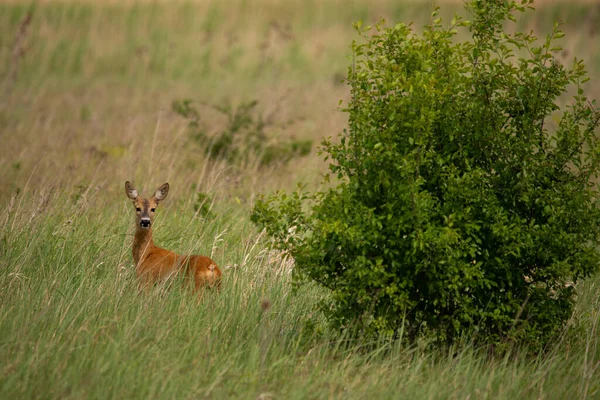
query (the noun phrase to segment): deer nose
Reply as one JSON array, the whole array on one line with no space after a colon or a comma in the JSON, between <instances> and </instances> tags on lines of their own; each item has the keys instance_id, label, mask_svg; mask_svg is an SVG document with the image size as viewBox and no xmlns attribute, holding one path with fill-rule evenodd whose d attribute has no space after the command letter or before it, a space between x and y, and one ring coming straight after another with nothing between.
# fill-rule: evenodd
<instances>
[{"instance_id":1,"label":"deer nose","mask_svg":"<svg viewBox=\"0 0 600 400\"><path fill-rule=\"evenodd\" d=\"M151 222L149 218L142 218L140 221L140 226L146 228L150 226L150 222Z\"/></svg>"}]
</instances>

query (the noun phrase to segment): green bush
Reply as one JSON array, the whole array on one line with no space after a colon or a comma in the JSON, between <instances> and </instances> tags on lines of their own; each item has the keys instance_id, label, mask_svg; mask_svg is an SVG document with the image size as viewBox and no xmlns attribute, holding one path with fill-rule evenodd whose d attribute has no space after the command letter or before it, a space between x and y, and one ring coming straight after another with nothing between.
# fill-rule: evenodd
<instances>
[{"instance_id":1,"label":"green bush","mask_svg":"<svg viewBox=\"0 0 600 400\"><path fill-rule=\"evenodd\" d=\"M212 210L213 197L207 193L199 191L197 192L197 196L196 200L194 204L194 211L204 218L209 218L211 219L215 217L215 215Z\"/></svg>"},{"instance_id":2,"label":"green bush","mask_svg":"<svg viewBox=\"0 0 600 400\"><path fill-rule=\"evenodd\" d=\"M344 330L356 329L361 335L418 338L424 335L441 344L465 340L496 346L519 342L536 351L563 330L575 303L573 283L597 270L600 258L597 247L600 231L596 182L600 164L600 143L595 134L600 115L593 102L588 101L580 86L586 79L583 63L576 60L571 68L564 68L552 55L558 49L553 42L563 36L557 25L541 44L532 34L506 32L503 25L530 2L476 1L467 4L473 22L455 18L447 29L434 11L431 25L419 36L403 23L390 28L379 24L372 36L357 23L356 27L364 42L352 44L354 61L347 74L352 96L348 106L349 126L337 143L324 141L325 158L331 160L329 180L337 182L327 191L310 194L300 190L291 195L279 194L258 201L251 218L273 238L276 246L295 258L295 272L301 283L311 279L331 291L323 310L334 327ZM570 105L560 108L560 97L570 89L576 89ZM469 40L458 41L457 30L468 31Z\"/></svg>"},{"instance_id":3,"label":"green bush","mask_svg":"<svg viewBox=\"0 0 600 400\"><path fill-rule=\"evenodd\" d=\"M173 111L187 119L191 137L194 143L200 146L204 153L212 159L225 159L230 165L244 166L251 162L257 161L259 166L264 166L274 164L285 164L293 158L306 156L310 153L313 141L292 139L287 141L279 141L271 139L265 131L268 125L255 110L258 103L256 100L242 103L236 108L229 105L211 107L227 117L227 123L224 129L213 135L207 134L206 129L200 118L200 114L194 106L192 101L188 99L173 102L172 107Z\"/></svg>"}]
</instances>

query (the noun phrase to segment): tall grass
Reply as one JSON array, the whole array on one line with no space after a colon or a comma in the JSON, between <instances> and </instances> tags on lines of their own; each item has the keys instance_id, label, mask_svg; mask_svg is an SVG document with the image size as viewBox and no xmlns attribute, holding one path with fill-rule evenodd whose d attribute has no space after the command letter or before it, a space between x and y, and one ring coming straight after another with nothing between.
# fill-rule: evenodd
<instances>
[{"instance_id":1,"label":"tall grass","mask_svg":"<svg viewBox=\"0 0 600 400\"><path fill-rule=\"evenodd\" d=\"M517 350L500 360L468 346L442 352L400 342L352 343L328 332L306 328L321 321L314 307L327 294L313 286L293 291L289 261L269 250L247 218L256 191L286 188L299 178L315 184L324 166L315 154L280 168L237 168L206 159L189 137L184 120L170 111L171 101L189 98L210 104L233 103L257 99L262 113L275 116L269 135L314 139L339 134L345 125L345 115L336 111L338 100L348 95L341 81L349 64L347 46L354 37L350 23L360 18L370 23L384 15L390 22L415 20L417 27L429 19L430 3L403 3L390 0L360 1L235 1L227 2L42 2L33 7L31 22L23 26L31 3L0 3L0 319L0 398L433 398L594 398L600 396L598 333L600 277L579 286L579 306L564 337L538 359L527 358ZM144 195L167 180L172 187L169 199L159 208L154 235L158 245L177 251L211 255L225 271L221 293L207 293L200 302L175 279L148 293L139 293L132 263L133 214L122 187L125 180L133 180ZM575 55L590 60L591 92L597 93L600 65L593 26L600 26L600 14L594 5L554 4L519 23L543 33L558 13L567 23L567 52L556 55L564 61ZM194 211L198 192L210 193L214 218ZM207 107L199 109L203 120L217 132L226 122ZM446 16L460 10L460 3L445 7Z\"/></svg>"},{"instance_id":2,"label":"tall grass","mask_svg":"<svg viewBox=\"0 0 600 400\"><path fill-rule=\"evenodd\" d=\"M427 398L594 398L600 394L598 336L600 279L591 280L580 288L580 305L572 321L573 329L545 355L533 360L515 352L499 359L468 347L441 352L400 342L352 343L325 331L320 334L305 328L305 321L319 322L313 306L327 294L312 286L292 291L289 262L267 251L239 208L215 204L216 218L209 220L194 216L193 204L177 201L177 190L156 218L155 237L158 244L180 252L192 251L211 255L223 268L225 277L221 293L207 292L200 301L176 280L159 285L149 293L139 292L130 255L134 214L123 193L106 195L93 189L78 198L63 194L25 192L13 200L0 219L0 398L396 398L400 397Z\"/></svg>"}]
</instances>

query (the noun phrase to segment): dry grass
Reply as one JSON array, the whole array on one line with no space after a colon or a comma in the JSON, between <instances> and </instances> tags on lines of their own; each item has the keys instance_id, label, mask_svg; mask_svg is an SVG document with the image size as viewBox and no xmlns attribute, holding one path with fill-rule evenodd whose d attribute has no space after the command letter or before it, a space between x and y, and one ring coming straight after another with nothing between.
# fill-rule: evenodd
<instances>
[{"instance_id":1,"label":"dry grass","mask_svg":"<svg viewBox=\"0 0 600 400\"><path fill-rule=\"evenodd\" d=\"M428 1L399 5L387 0L366 3L329 0L306 7L304 2L264 0L252 8L237 0L225 4L213 1L117 4L113 2L40 3L33 11L30 25L22 25L27 19L27 7L2 6L1 25L2 89L5 94L0 101L0 168L5 172L0 184L0 199L5 200L28 183L31 187L50 186L62 190L93 182L109 191L120 191L121 183L127 179L154 182L178 179L188 189L197 182L203 190L216 190L248 199L258 190L270 190L283 187L298 179L315 183L324 167L316 155L293 161L287 168L233 170L215 168L189 140L184 121L170 110L171 101L186 98L216 104L258 99L260 112L276 121L269 131L272 136L310 138L318 143L321 137L336 136L344 128L346 116L337 110L337 101L347 96L346 87L340 82L347 68L348 42L355 38L350 23L360 18L373 22L383 15L394 20L415 20L418 26L428 20ZM568 49L560 56L568 60L575 54L591 60L595 77L599 55L588 37L591 33L571 21L566 24ZM548 15L523 22L541 32L549 27ZM205 122L216 131L223 126L224 120L207 112ZM591 27L598 18L593 9L585 15ZM444 13L448 15L461 9L450 7ZM576 18L578 11L566 18Z\"/></svg>"}]
</instances>

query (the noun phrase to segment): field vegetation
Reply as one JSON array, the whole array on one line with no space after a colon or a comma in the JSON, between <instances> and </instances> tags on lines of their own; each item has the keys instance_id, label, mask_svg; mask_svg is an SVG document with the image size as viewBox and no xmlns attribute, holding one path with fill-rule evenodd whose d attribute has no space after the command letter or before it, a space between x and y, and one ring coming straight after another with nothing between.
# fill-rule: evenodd
<instances>
[{"instance_id":1,"label":"field vegetation","mask_svg":"<svg viewBox=\"0 0 600 400\"><path fill-rule=\"evenodd\" d=\"M382 16L391 23L413 21L416 30L430 21L431 3L392 1L208 0L192 2L9 1L0 4L0 315L0 398L299 398L518 398L555 399L600 397L600 276L577 284L577 306L562 337L537 356L528 356L523 348L495 357L469 345L433 351L426 342L409 345L401 341L356 342L317 327L323 318L314 306L327 294L311 284L294 291L291 277L292 261L269 249L264 236L249 220L257 193L293 188L295 180L317 189L327 167L317 153L322 136L335 138L347 125L347 115L338 109L338 100L348 100L348 88L343 80L350 64L350 41L359 40L351 25L357 19L373 25ZM139 293L132 263L133 211L122 186L130 179L145 196L167 180L171 185L169 197L159 210L154 233L157 244L180 253L192 252L210 255L225 272L222 292L207 294L200 303L175 280L145 294ZM591 1L567 2L545 2L506 29L534 30L542 35L551 31L555 19L563 22L562 51L555 57L566 64L583 57L591 78L584 86L590 97L600 97L600 4ZM243 160L212 156L203 146L206 138L232 131L232 116L241 108L248 124L275 148L286 143L313 143L310 153L298 152L280 162L265 163L265 154L239 147ZM199 114L196 127L173 106L189 99ZM441 3L441 15L448 24L455 13L464 14L461 2Z\"/></svg>"}]
</instances>

